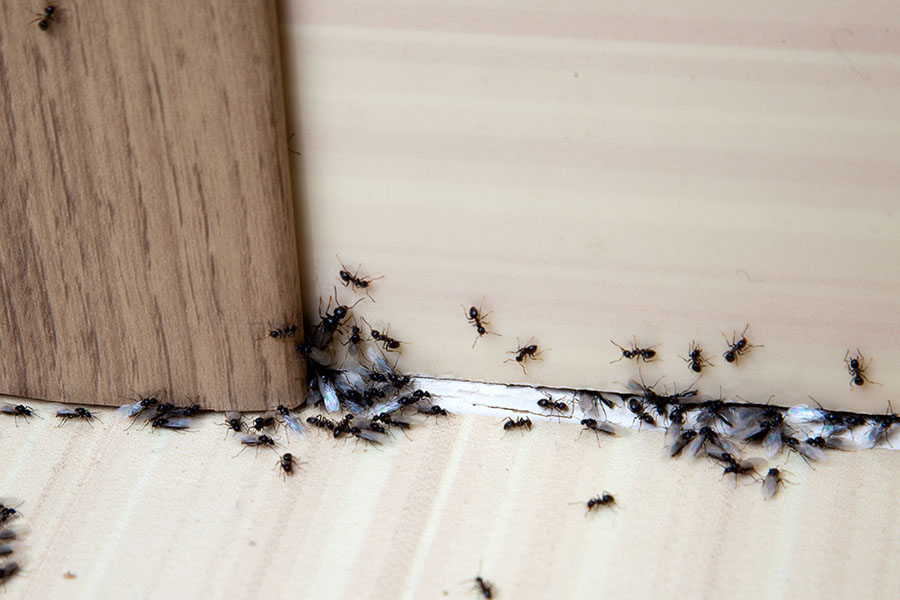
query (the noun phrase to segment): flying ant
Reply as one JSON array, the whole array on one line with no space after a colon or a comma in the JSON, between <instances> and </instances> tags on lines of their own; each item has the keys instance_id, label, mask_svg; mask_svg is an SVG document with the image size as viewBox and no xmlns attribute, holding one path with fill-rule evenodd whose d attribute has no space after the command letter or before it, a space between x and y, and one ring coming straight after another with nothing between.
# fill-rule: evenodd
<instances>
[{"instance_id":1,"label":"flying ant","mask_svg":"<svg viewBox=\"0 0 900 600\"><path fill-rule=\"evenodd\" d=\"M345 287L352 285L354 288L364 290L369 299L375 302L369 293L368 288L371 283L384 277L382 276L375 278L359 277L359 271L361 268L361 263L358 267L355 273L351 274L338 256L336 255L342 267L339 272L339 276L342 282Z\"/></svg>"},{"instance_id":2,"label":"flying ant","mask_svg":"<svg viewBox=\"0 0 900 600\"><path fill-rule=\"evenodd\" d=\"M792 453L796 453L800 455L807 464L812 468L810 461L815 461L822 460L825 456L824 452L820 447L808 443L786 433L782 433L781 438L783 446L788 450L788 459Z\"/></svg>"},{"instance_id":3,"label":"flying ant","mask_svg":"<svg viewBox=\"0 0 900 600\"><path fill-rule=\"evenodd\" d=\"M740 339L737 339L736 332L734 332L731 340L729 343L727 336L723 333L728 349L723 355L727 363L733 363L737 364L738 358L748 352L754 347L765 347L762 345L754 345L749 343L746 337L746 332L749 328L749 324L747 324L741 335Z\"/></svg>"},{"instance_id":4,"label":"flying ant","mask_svg":"<svg viewBox=\"0 0 900 600\"><path fill-rule=\"evenodd\" d=\"M471 306L466 313L466 318L475 328L478 335L472 345L472 349L479 339L486 334L500 335L493 332L489 332L486 326L491 325L486 319L492 312L483 313L482 310L484 299L483 298L478 308Z\"/></svg>"},{"instance_id":5,"label":"flying ant","mask_svg":"<svg viewBox=\"0 0 900 600\"><path fill-rule=\"evenodd\" d=\"M274 439L265 434L250 434L242 437L241 442L244 446L238 454L240 454L249 447L255 447L258 455L258 451L260 447L267 446L274 449L276 443Z\"/></svg>"},{"instance_id":6,"label":"flying ant","mask_svg":"<svg viewBox=\"0 0 900 600\"><path fill-rule=\"evenodd\" d=\"M697 431L690 429L683 430L679 427L671 427L667 433L667 437L670 444L669 449L669 453L670 457L674 458L680 455L683 449L695 439L698 435Z\"/></svg>"},{"instance_id":7,"label":"flying ant","mask_svg":"<svg viewBox=\"0 0 900 600\"><path fill-rule=\"evenodd\" d=\"M317 328L314 346L320 349L322 349L329 345L335 332L339 332L342 321L348 314L350 310L363 300L362 298L350 306L340 304L337 298L337 292L335 287L334 298L337 305L333 312L329 313L332 298L330 296L323 316L321 306L321 297L319 300L319 308L320 322Z\"/></svg>"},{"instance_id":8,"label":"flying ant","mask_svg":"<svg viewBox=\"0 0 900 600\"><path fill-rule=\"evenodd\" d=\"M762 495L765 501L771 498L777 493L779 485L784 485L786 480L784 479L781 471L777 468L774 467L769 469L766 475L762 481Z\"/></svg>"},{"instance_id":9,"label":"flying ant","mask_svg":"<svg viewBox=\"0 0 900 600\"><path fill-rule=\"evenodd\" d=\"M33 13L38 16L30 22L38 22L39 28L43 31L47 31L55 20L58 14L63 9L59 9L56 5L49 4L44 7L43 13Z\"/></svg>"},{"instance_id":10,"label":"flying ant","mask_svg":"<svg viewBox=\"0 0 900 600\"><path fill-rule=\"evenodd\" d=\"M591 431L595 434L599 447L599 438L601 433L612 436L616 436L617 432L613 425L605 421L598 421L593 418L583 418L580 423L583 427L578 437L580 437L586 431Z\"/></svg>"},{"instance_id":11,"label":"flying ant","mask_svg":"<svg viewBox=\"0 0 900 600\"><path fill-rule=\"evenodd\" d=\"M754 476L757 472L757 468L766 463L760 459L752 459L737 460L734 456L729 453L723 453L719 455L712 455L713 458L724 464L723 471L723 476L730 474L734 474L736 483L738 477L742 475L747 475Z\"/></svg>"},{"instance_id":12,"label":"flying ant","mask_svg":"<svg viewBox=\"0 0 900 600\"><path fill-rule=\"evenodd\" d=\"M695 341L692 341L690 347L688 357L681 357L684 361L689 363L689 368L694 372L699 374L704 366L715 366L710 361L703 356L703 351Z\"/></svg>"},{"instance_id":13,"label":"flying ant","mask_svg":"<svg viewBox=\"0 0 900 600\"><path fill-rule=\"evenodd\" d=\"M17 426L17 421L18 417L22 417L28 423L28 417L34 417L36 416L40 418L39 415L35 414L32 407L21 404L14 405L9 403L0 404L0 413L13 416Z\"/></svg>"},{"instance_id":14,"label":"flying ant","mask_svg":"<svg viewBox=\"0 0 900 600\"><path fill-rule=\"evenodd\" d=\"M251 426L251 428L257 431L261 431L266 428L270 428L274 426L276 422L274 416L269 415L265 416L260 416L255 418Z\"/></svg>"},{"instance_id":15,"label":"flying ant","mask_svg":"<svg viewBox=\"0 0 900 600\"><path fill-rule=\"evenodd\" d=\"M425 414L427 416L441 416L448 417L453 415L450 412L440 406L435 404L428 407L419 406L418 409L419 413Z\"/></svg>"},{"instance_id":16,"label":"flying ant","mask_svg":"<svg viewBox=\"0 0 900 600\"><path fill-rule=\"evenodd\" d=\"M852 378L850 384L851 390L854 384L860 386L867 382L871 384L882 385L872 381L866 377L865 372L868 366L864 357L857 348L857 354L854 358L849 358L850 354L850 349L846 352L844 361ZM867 361L870 365L871 360Z\"/></svg>"},{"instance_id":17,"label":"flying ant","mask_svg":"<svg viewBox=\"0 0 900 600\"><path fill-rule=\"evenodd\" d=\"M158 417L151 421L151 425L152 429L162 428L176 430L187 429L192 425L191 421L185 418L176 418L166 416L168 417Z\"/></svg>"},{"instance_id":18,"label":"flying ant","mask_svg":"<svg viewBox=\"0 0 900 600\"><path fill-rule=\"evenodd\" d=\"M529 430L529 432L532 428L532 423L529 417L520 417L514 420L513 418L507 417L503 423L503 429L507 431L517 428Z\"/></svg>"},{"instance_id":19,"label":"flying ant","mask_svg":"<svg viewBox=\"0 0 900 600\"><path fill-rule=\"evenodd\" d=\"M515 358L509 358L503 362L510 362L514 360L519 363L523 370L523 372L527 374L525 363L526 359L539 360L543 359L538 358L545 350L538 350L538 345L531 343L534 338L530 338L527 345L522 346L517 337L517 349L512 351L508 351L507 354L515 354Z\"/></svg>"},{"instance_id":20,"label":"flying ant","mask_svg":"<svg viewBox=\"0 0 900 600\"><path fill-rule=\"evenodd\" d=\"M395 351L400 349L403 342L396 340L388 335L388 329L383 332L375 329L363 317L363 321L366 323L370 330L370 334L373 340L378 341L386 351Z\"/></svg>"},{"instance_id":21,"label":"flying ant","mask_svg":"<svg viewBox=\"0 0 900 600\"><path fill-rule=\"evenodd\" d=\"M283 420L283 423L286 429L289 429L300 436L305 433L305 429L299 419L294 415L290 409L282 405L278 405L276 409Z\"/></svg>"},{"instance_id":22,"label":"flying ant","mask_svg":"<svg viewBox=\"0 0 900 600\"><path fill-rule=\"evenodd\" d=\"M70 419L82 419L88 422L89 424L94 420L100 421L100 419L91 413L88 409L81 407L77 407L73 409L66 407L61 407L56 412L56 416L60 418L61 420L58 426L61 426Z\"/></svg>"}]
</instances>

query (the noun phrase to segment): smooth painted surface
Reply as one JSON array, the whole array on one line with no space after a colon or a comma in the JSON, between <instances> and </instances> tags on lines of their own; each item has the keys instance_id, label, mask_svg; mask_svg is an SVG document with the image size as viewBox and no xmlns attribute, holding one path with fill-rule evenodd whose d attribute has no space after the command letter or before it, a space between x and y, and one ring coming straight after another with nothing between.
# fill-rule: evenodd
<instances>
[{"instance_id":1,"label":"smooth painted surface","mask_svg":"<svg viewBox=\"0 0 900 600\"><path fill-rule=\"evenodd\" d=\"M392 336L408 342L401 365L420 373L464 379L610 388L637 375L609 342L657 344L662 362L644 368L644 377L685 385L694 379L682 358L696 339L716 363L699 383L705 392L792 404L815 398L828 406L880 412L900 385L900 218L897 201L900 181L900 4L880 1L740 4L502 1L451 3L287 0L280 7L293 150L294 193L301 222L307 321L317 318L317 294L327 301L340 269L336 252L352 271L362 261L362 274L385 277L370 289L378 304L357 307L377 327L390 323ZM844 353L857 348L873 360L867 376L882 385L850 390ZM475 334L463 311L485 295L495 336L470 349ZM748 340L759 345L737 368L723 363L724 339L749 323ZM523 375L517 364L503 364L518 337L551 349ZM353 294L337 287L345 303Z\"/></svg>"}]
</instances>

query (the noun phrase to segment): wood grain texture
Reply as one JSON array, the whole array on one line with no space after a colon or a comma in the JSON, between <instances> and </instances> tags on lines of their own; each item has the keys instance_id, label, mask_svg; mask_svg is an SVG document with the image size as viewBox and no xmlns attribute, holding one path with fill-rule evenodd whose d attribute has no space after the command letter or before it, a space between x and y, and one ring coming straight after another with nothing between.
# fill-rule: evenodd
<instances>
[{"instance_id":1,"label":"wood grain texture","mask_svg":"<svg viewBox=\"0 0 900 600\"><path fill-rule=\"evenodd\" d=\"M612 0L409 2L283 0L290 126L298 131L295 188L302 213L306 314L316 315L316 292L327 297L337 276L336 251L349 266L362 262L367 273L386 276L371 289L378 304L358 307L376 327L390 323L396 338L409 341L400 366L419 373L470 380L618 389L640 374L609 342L655 344L661 360L641 368L645 380L683 389L697 378L682 359L694 339L716 363L697 383L705 393L765 402L773 393L778 404L809 402L809 394L827 406L882 413L900 388L900 211L900 111L900 4L878 0L754 5ZM470 348L476 335L459 304L478 304L485 295L495 335ZM873 361L868 374L876 384L851 390L844 355L857 347ZM761 345L735 367L724 362L725 339L749 323L749 341ZM518 337L551 349L524 374L515 362L503 364Z\"/></svg>"},{"instance_id":2,"label":"wood grain texture","mask_svg":"<svg viewBox=\"0 0 900 600\"><path fill-rule=\"evenodd\" d=\"M495 418L463 415L416 429L377 450L321 434L279 441L306 465L285 482L275 468L276 453L251 449L236 457L239 441L222 439L221 415L202 416L196 433L128 430L106 410L103 424L70 423L57 429L53 417L14 426L10 418L0 420L0 454L4 459L0 493L19 498L27 527L25 573L4 586L8 598L145 598L474 599L469 580L480 571L497 586L499 599L622 598L752 598L885 599L900 595L900 580L892 572L899 559L897 495L900 491L900 452L891 450L833 453L813 471L795 456L786 466L790 482L772 500L762 501L759 484L734 483L706 460L664 459L662 433L645 431L597 443L575 424L537 423L532 433L504 435ZM581 503L605 490L615 495L619 509L585 516ZM34 405L47 418L46 406Z\"/></svg>"},{"instance_id":3,"label":"wood grain texture","mask_svg":"<svg viewBox=\"0 0 900 600\"><path fill-rule=\"evenodd\" d=\"M300 300L293 210L291 206L275 3L270 0L242 2L143 2L89 1L60 3L59 16L46 33L33 22L31 3L0 1L0 215L0 391L22 396L99 404L121 404L123 396L163 389L215 409L297 403L303 393L297 365L287 345L263 339L266 326L297 319Z\"/></svg>"}]
</instances>

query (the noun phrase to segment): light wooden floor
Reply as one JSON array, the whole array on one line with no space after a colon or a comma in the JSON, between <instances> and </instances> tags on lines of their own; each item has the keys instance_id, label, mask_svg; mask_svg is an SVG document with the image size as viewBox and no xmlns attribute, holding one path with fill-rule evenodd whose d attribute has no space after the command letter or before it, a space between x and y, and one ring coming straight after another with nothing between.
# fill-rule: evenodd
<instances>
[{"instance_id":1,"label":"light wooden floor","mask_svg":"<svg viewBox=\"0 0 900 600\"><path fill-rule=\"evenodd\" d=\"M900 495L900 454L889 450L832 455L814 471L794 459L787 466L795 483L764 503L758 485L736 487L708 462L663 459L660 432L641 432L598 444L591 438L576 439L579 426L540 422L531 433L504 435L494 418L463 415L422 428L378 450L314 434L286 446L308 464L295 477L284 482L275 468L276 454L249 450L235 458L240 445L214 424L221 416L207 416L196 433L128 430L107 411L101 424L69 423L58 429L46 406L35 404L46 418L16 425L11 418L0 419L0 494L20 498L28 529L26 572L4 586L5 598L191 597L340 598L475 598L467 580L480 572L497 586L498 598L762 598L892 598L900 596L900 583L891 568L900 562L897 499ZM615 495L620 509L586 516L580 503L606 489Z\"/></svg>"}]
</instances>

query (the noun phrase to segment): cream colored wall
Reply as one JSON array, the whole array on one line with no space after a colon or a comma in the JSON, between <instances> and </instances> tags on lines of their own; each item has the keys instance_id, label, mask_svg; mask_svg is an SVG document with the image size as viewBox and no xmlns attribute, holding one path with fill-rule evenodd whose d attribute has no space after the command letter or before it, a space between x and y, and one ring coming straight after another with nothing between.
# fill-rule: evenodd
<instances>
[{"instance_id":1,"label":"cream colored wall","mask_svg":"<svg viewBox=\"0 0 900 600\"><path fill-rule=\"evenodd\" d=\"M401 364L416 372L465 379L616 388L638 373L632 364L608 364L617 354L608 339L658 344L663 362L644 368L645 378L686 385L693 379L681 357L695 338L718 360L699 383L704 392L764 401L773 393L781 405L807 401L808 394L831 406L881 412L900 383L900 221L897 198L900 182L900 5L894 2L737 3L595 2L312 2L289 0L282 5L283 43L294 144L294 183L306 262L307 318L316 314L316 292L327 297L335 282L338 252L349 267L363 261L364 272L386 277L372 286L378 304L357 307L408 344ZM723 334L750 323L749 340L760 345L738 368L723 365ZM460 308L484 297L500 337L488 337L470 350L474 335ZM851 391L843 360L846 350L857 347L874 360L868 375L884 385ZM524 375L514 364L502 364L518 335L552 349Z\"/></svg>"}]
</instances>

